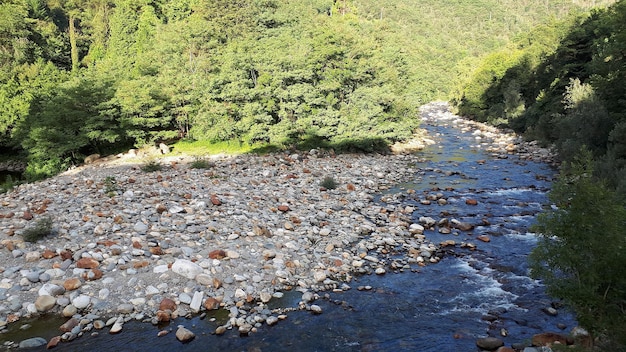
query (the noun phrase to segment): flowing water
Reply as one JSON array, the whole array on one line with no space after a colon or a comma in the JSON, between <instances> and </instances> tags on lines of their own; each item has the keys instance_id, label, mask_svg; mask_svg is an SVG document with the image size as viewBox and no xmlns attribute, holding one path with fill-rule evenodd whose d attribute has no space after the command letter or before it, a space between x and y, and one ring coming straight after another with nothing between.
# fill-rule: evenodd
<instances>
[{"instance_id":1,"label":"flowing water","mask_svg":"<svg viewBox=\"0 0 626 352\"><path fill-rule=\"evenodd\" d=\"M419 165L423 171L391 192L401 191L407 195L402 201L404 205L416 207L414 222L422 215L440 219L444 216L479 225L469 232L458 231L445 235L433 230L424 233L434 243L452 239L457 243L467 242L476 244L476 250L463 249L458 245L436 264L381 276L372 275L358 276L350 284L354 289L343 292L329 292L327 298L316 301L325 311L320 315L298 312L289 313L288 318L274 326L263 326L258 333L243 338L231 331L220 337L210 333L227 320L224 310L202 319L176 320L168 328L175 332L177 324L183 324L198 335L191 343L182 344L176 340L173 332L163 337L155 336L162 327L139 323L125 323L123 333L114 336L103 332L96 336L85 336L69 343L62 343L54 350L63 351L307 351L479 351L475 344L477 338L489 336L499 337L508 345L528 341L536 333L559 330L558 326L570 330L576 323L572 315L560 308L558 316L551 316L541 311L552 303L539 283L528 277L526 257L536 242L536 236L527 230L547 202L547 191L555 171L545 164L519 160L516 156L494 158L480 147L471 131L462 131L452 120L440 117L425 120L423 125L437 143L421 152L425 162ZM442 193L449 202L445 205L422 205L415 199L431 193ZM299 303L300 293L287 293L278 305L295 307ZM28 333L47 338L57 335L56 331L19 330L15 327L9 334ZM492 240L486 244L477 240L478 235L487 235ZM371 285L372 290L358 291L355 287ZM467 198L478 200L478 205L466 205ZM33 321L34 330L43 325ZM57 321L44 326L60 326Z\"/></svg>"}]
</instances>

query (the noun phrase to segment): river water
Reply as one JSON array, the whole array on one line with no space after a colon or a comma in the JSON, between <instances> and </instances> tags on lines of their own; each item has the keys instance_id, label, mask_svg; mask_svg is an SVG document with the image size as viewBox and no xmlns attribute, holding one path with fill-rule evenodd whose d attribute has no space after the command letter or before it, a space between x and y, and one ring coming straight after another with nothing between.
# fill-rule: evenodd
<instances>
[{"instance_id":1,"label":"river water","mask_svg":"<svg viewBox=\"0 0 626 352\"><path fill-rule=\"evenodd\" d=\"M514 156L506 158L494 157L482 147L471 130L464 130L451 114L442 112L441 107L424 116L423 126L437 143L419 153L423 156L422 171L389 193L406 193L400 204L416 207L414 222L424 215L438 220L445 216L477 225L472 231L441 234L434 230L425 231L427 238L436 243L447 240L476 244L476 250L446 246L447 253L439 263L394 273L390 270L383 276L369 275L356 277L350 284L353 289L343 292L329 292L327 297L316 301L323 309L323 314L315 315L300 311L289 313L287 319L271 327L264 325L258 333L243 338L231 330L221 337L210 334L227 319L225 311L219 311L204 318L180 319L167 326L173 332L163 337L156 337L157 332L164 328L140 323L126 323L121 334L111 335L103 332L96 336L84 336L69 343L62 343L54 350L63 351L399 351L479 351L475 343L478 338L488 336L499 337L508 345L526 342L536 333L573 328L576 324L574 317L562 308L556 317L544 313L542 309L550 306L553 300L545 295L543 286L527 276L526 257L537 241L535 235L527 231L537 215L547 204L547 192L555 171L545 164L521 160ZM23 332L14 328L9 334L17 341L16 335L51 337L59 333L44 328L62 324L55 321L32 322L34 327ZM179 323L197 333L192 343L182 344L176 340L174 333ZM419 200L432 193L442 193L449 202L445 205L421 205ZM278 305L296 308L301 294L294 292L285 295ZM478 235L487 235L491 241L486 243L477 240ZM478 200L478 205L466 205L467 198ZM355 288L369 285L372 289L360 291Z\"/></svg>"}]
</instances>

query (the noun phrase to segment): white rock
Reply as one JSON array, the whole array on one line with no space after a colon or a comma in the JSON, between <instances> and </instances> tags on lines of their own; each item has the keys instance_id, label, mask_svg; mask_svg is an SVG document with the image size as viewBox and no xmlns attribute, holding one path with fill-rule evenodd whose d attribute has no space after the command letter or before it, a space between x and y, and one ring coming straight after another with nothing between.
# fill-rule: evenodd
<instances>
[{"instance_id":1,"label":"white rock","mask_svg":"<svg viewBox=\"0 0 626 352\"><path fill-rule=\"evenodd\" d=\"M168 265L164 264L165 265L158 265L153 268L153 272L158 274L167 272L169 269Z\"/></svg>"},{"instance_id":2,"label":"white rock","mask_svg":"<svg viewBox=\"0 0 626 352\"><path fill-rule=\"evenodd\" d=\"M39 296L50 295L48 296L53 296L62 295L65 291L65 289L61 286L50 283L45 283L39 290L38 292Z\"/></svg>"},{"instance_id":3,"label":"white rock","mask_svg":"<svg viewBox=\"0 0 626 352\"><path fill-rule=\"evenodd\" d=\"M83 309L89 306L91 300L89 296L84 295L80 295L76 297L71 301L74 306L78 309Z\"/></svg>"},{"instance_id":4,"label":"white rock","mask_svg":"<svg viewBox=\"0 0 626 352\"><path fill-rule=\"evenodd\" d=\"M242 299L247 297L247 296L246 292L242 289L241 288L237 288L235 292L235 297L238 299Z\"/></svg>"},{"instance_id":5,"label":"white rock","mask_svg":"<svg viewBox=\"0 0 626 352\"><path fill-rule=\"evenodd\" d=\"M198 274L202 273L203 269L198 265L188 260L184 259L177 259L171 266L172 271L189 279L194 279Z\"/></svg>"},{"instance_id":6,"label":"white rock","mask_svg":"<svg viewBox=\"0 0 626 352\"><path fill-rule=\"evenodd\" d=\"M195 291L193 297L190 303L190 308L194 313L198 313L200 310L204 295L204 291Z\"/></svg>"}]
</instances>

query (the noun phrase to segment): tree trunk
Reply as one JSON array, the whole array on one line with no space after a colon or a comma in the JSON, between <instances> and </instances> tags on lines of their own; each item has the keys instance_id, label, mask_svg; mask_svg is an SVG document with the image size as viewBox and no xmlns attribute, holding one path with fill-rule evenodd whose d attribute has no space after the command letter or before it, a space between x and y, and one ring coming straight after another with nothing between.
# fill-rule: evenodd
<instances>
[{"instance_id":1,"label":"tree trunk","mask_svg":"<svg viewBox=\"0 0 626 352\"><path fill-rule=\"evenodd\" d=\"M69 36L71 48L71 54L72 72L74 72L78 69L79 65L79 61L77 43L77 37L75 25L75 17L71 12L69 15Z\"/></svg>"}]
</instances>

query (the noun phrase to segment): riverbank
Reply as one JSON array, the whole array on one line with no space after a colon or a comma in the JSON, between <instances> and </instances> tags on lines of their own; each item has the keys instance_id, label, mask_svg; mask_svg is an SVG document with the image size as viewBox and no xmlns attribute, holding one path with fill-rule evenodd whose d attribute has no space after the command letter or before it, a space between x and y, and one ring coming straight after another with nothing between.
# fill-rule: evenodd
<instances>
[{"instance_id":1,"label":"riverbank","mask_svg":"<svg viewBox=\"0 0 626 352\"><path fill-rule=\"evenodd\" d=\"M230 319L214 333L236 328L242 334L252 333L263 324L273 325L285 317L284 312L268 309L268 303L288 290L302 291L302 309L319 315L321 308L314 303L318 292L326 290L349 290L352 276L359 273L383 274L388 271L437 262L440 258L439 245L428 242L422 232L434 218L414 224L411 219L419 209L399 205L398 199L407 193L382 193L420 170L420 154L392 155L334 155L314 150L306 153L258 156L246 155L212 160L207 169L192 169L189 158L169 158L160 171L144 172L138 164L95 163L42 182L22 185L1 198L0 236L2 268L0 326L43 313L53 313L75 318L70 325L63 327L61 340L70 340L92 329L115 333L123 329L124 322L136 320L154 323L216 309L227 309ZM463 122L465 128L473 130L477 142L496 157L505 158L514 153L528 159L548 159L550 153L509 134L469 122ZM20 235L43 218L51 218L53 234L35 243L24 242ZM447 201L431 193L419 204L435 207ZM402 259L391 259L390 253L402 253ZM441 112L442 107L435 105L432 111ZM336 188L331 187L330 178L336 182Z\"/></svg>"}]
</instances>

